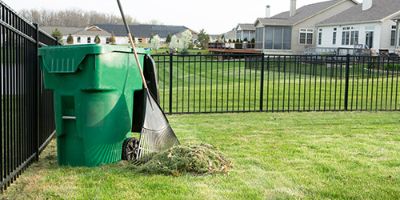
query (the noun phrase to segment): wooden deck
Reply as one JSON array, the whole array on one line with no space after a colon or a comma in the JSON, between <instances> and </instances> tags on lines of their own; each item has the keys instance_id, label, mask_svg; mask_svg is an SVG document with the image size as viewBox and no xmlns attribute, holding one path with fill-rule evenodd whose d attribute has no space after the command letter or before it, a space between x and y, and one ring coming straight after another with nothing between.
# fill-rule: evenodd
<instances>
[{"instance_id":1,"label":"wooden deck","mask_svg":"<svg viewBox=\"0 0 400 200\"><path fill-rule=\"evenodd\" d=\"M209 48L209 52L215 53L226 54L260 54L261 52L260 50L252 49L225 49L213 48Z\"/></svg>"}]
</instances>

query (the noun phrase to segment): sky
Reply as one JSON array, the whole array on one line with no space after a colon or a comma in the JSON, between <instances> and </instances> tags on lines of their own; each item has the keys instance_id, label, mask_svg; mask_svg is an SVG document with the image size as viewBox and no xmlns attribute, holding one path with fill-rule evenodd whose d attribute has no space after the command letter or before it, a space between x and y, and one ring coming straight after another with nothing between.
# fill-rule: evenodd
<instances>
[{"instance_id":1,"label":"sky","mask_svg":"<svg viewBox=\"0 0 400 200\"><path fill-rule=\"evenodd\" d=\"M265 9L266 5L270 5L272 15L289 10L290 0L244 0L240 1L234 0L206 0L196 1L174 0L147 0L143 1L133 0L120 0L124 8L125 14L133 17L142 23L148 22L152 20L156 20L166 25L183 25L196 31L204 28L208 34L220 34L228 31L232 29L239 23L254 23L258 17L265 17ZM100 12L120 15L116 0L2 0L8 5L16 11L23 9L29 9L33 8L38 9L62 10L68 8L75 8L89 11L94 10ZM297 0L297 8L307 4L324 1L326 0Z\"/></svg>"}]
</instances>

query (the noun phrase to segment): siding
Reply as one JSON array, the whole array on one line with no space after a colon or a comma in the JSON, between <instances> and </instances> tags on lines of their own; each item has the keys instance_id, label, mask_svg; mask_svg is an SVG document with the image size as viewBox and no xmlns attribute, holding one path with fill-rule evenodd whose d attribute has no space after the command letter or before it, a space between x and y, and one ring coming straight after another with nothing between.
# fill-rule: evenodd
<instances>
[{"instance_id":1,"label":"siding","mask_svg":"<svg viewBox=\"0 0 400 200\"><path fill-rule=\"evenodd\" d=\"M304 50L308 47L315 47L317 44L318 32L316 26L319 23L335 15L348 9L354 5L355 4L349 1L345 1L341 3L335 6L335 7L321 13L309 19L294 26L293 25L292 36L292 52L296 54L304 52ZM314 29L314 32L313 45L301 45L299 42L299 32L301 28L310 28Z\"/></svg>"},{"instance_id":2,"label":"siding","mask_svg":"<svg viewBox=\"0 0 400 200\"><path fill-rule=\"evenodd\" d=\"M392 20L387 20L382 23L373 23L357 24L353 24L337 26L330 26L318 27L323 30L323 41L321 45L318 45L318 47L327 47L334 48L345 47L350 48L354 46L350 45L342 45L341 41L342 39L342 27L346 27L348 26L353 27L353 29L359 31L359 44L365 44L366 35L366 31L374 31L374 44L372 49L376 50L383 49L387 49L391 51L395 51L395 46L390 45L392 26L397 25ZM332 42L333 28L337 27L337 44L333 46Z\"/></svg>"}]
</instances>

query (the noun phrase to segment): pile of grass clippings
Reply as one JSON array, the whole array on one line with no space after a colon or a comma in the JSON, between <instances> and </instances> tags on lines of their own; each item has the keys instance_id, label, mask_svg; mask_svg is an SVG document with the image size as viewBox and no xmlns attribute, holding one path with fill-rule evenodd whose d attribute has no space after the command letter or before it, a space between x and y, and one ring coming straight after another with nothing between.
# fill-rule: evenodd
<instances>
[{"instance_id":1,"label":"pile of grass clippings","mask_svg":"<svg viewBox=\"0 0 400 200\"><path fill-rule=\"evenodd\" d=\"M221 173L227 173L232 167L232 163L220 152L216 148L211 145L207 144L199 144L201 145L178 146L173 147L166 151L160 153L153 156L151 160L142 165L138 167L138 171L143 173L154 174L158 174L178 176L185 174L203 175Z\"/></svg>"}]
</instances>

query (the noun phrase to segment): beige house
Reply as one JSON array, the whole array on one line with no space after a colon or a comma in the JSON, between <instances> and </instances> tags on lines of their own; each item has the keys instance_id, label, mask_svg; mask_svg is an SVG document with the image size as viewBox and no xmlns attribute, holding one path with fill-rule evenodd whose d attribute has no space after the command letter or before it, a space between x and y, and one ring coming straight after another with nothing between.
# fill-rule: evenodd
<instances>
[{"instance_id":1,"label":"beige house","mask_svg":"<svg viewBox=\"0 0 400 200\"><path fill-rule=\"evenodd\" d=\"M267 16L263 18L258 18L255 23L256 29L256 49L261 49L264 53L273 54L302 54L306 48L312 47L316 47L317 29L317 24L334 16L358 4L355 0L333 0L307 5L297 9L296 6L296 0L290 0L290 10L271 17ZM269 15L270 11L269 12L270 7L267 5L267 15Z\"/></svg>"},{"instance_id":2,"label":"beige house","mask_svg":"<svg viewBox=\"0 0 400 200\"><path fill-rule=\"evenodd\" d=\"M68 45L67 40L67 39L70 35L73 39L73 41L72 45L87 44L95 44L95 40L96 36L98 36L100 40L100 44L108 44L110 39L111 35L110 33L96 26L90 26L85 28L73 27L41 27L41 29L51 35L54 31L58 30L61 34L62 36L61 41L64 45Z\"/></svg>"}]
</instances>

